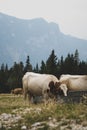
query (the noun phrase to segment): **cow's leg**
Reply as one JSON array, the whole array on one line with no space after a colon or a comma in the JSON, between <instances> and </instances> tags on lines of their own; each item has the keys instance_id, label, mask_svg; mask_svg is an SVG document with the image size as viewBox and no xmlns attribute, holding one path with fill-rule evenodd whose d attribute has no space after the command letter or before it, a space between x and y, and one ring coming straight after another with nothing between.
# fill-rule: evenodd
<instances>
[{"instance_id":1,"label":"cow's leg","mask_svg":"<svg viewBox=\"0 0 87 130\"><path fill-rule=\"evenodd\" d=\"M23 92L24 100L26 100L27 96L27 92L24 88Z\"/></svg>"},{"instance_id":2,"label":"cow's leg","mask_svg":"<svg viewBox=\"0 0 87 130\"><path fill-rule=\"evenodd\" d=\"M24 88L23 93L23 97L25 101L25 106L27 102L26 103L27 95L28 94L26 90Z\"/></svg>"},{"instance_id":3,"label":"cow's leg","mask_svg":"<svg viewBox=\"0 0 87 130\"><path fill-rule=\"evenodd\" d=\"M30 104L33 103L34 103L34 99L32 98L34 98L32 94L28 92L28 100Z\"/></svg>"},{"instance_id":4,"label":"cow's leg","mask_svg":"<svg viewBox=\"0 0 87 130\"><path fill-rule=\"evenodd\" d=\"M43 98L43 102L46 104L44 105L48 104L49 94L48 95L49 91L48 93L49 90L43 90L42 92Z\"/></svg>"}]
</instances>

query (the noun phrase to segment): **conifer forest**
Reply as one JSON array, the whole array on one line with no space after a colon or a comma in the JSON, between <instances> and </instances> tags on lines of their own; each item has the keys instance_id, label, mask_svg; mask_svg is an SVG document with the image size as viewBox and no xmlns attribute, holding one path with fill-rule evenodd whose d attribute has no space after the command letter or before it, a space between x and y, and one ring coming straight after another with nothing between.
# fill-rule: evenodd
<instances>
[{"instance_id":1,"label":"conifer forest","mask_svg":"<svg viewBox=\"0 0 87 130\"><path fill-rule=\"evenodd\" d=\"M80 61L79 54L78 50L75 50L74 54L72 54L68 53L66 57L64 58L62 55L60 59L57 57L54 50L52 50L46 61L44 61L42 60L40 65L38 65L38 62L35 67L33 67L30 61L30 59L29 54L26 58L26 62L24 64L21 60L19 63L14 62L13 66L9 67L8 68L8 64L5 65L3 62L0 66L0 93L10 93L12 89L20 87L21 89L22 85L22 78L24 74L28 71L31 72L31 71L34 72L44 74L42 73L48 74L52 74L58 77L59 78L61 74L73 74L71 75L80 74L80 75L85 74L83 75L87 74L87 61L81 60Z\"/></svg>"}]
</instances>

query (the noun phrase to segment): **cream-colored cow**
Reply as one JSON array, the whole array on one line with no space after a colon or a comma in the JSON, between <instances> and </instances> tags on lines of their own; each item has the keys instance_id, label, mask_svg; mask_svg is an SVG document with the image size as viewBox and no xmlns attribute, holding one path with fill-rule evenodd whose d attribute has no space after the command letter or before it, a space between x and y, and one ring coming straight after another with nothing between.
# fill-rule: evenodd
<instances>
[{"instance_id":1,"label":"cream-colored cow","mask_svg":"<svg viewBox=\"0 0 87 130\"><path fill-rule=\"evenodd\" d=\"M60 80L59 79L60 83L59 87L63 92L65 97L66 95L67 97L67 91L87 91L87 75L61 75Z\"/></svg>"},{"instance_id":2,"label":"cream-colored cow","mask_svg":"<svg viewBox=\"0 0 87 130\"><path fill-rule=\"evenodd\" d=\"M31 72L27 72L23 77L22 82L23 80L23 88L25 100L28 94L29 100L30 100L36 96L42 96L44 100L47 100L50 96L51 95L57 96L56 95L56 94L58 86L59 80L54 75L44 74L35 73Z\"/></svg>"}]
</instances>

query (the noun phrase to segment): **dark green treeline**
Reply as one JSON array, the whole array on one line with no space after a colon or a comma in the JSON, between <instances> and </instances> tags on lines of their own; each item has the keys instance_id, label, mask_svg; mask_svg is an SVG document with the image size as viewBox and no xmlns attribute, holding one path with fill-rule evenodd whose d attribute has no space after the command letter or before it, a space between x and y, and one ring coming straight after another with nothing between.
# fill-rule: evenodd
<instances>
[{"instance_id":1,"label":"dark green treeline","mask_svg":"<svg viewBox=\"0 0 87 130\"><path fill-rule=\"evenodd\" d=\"M8 65L6 64L7 65L2 64L0 68L0 93L8 93L13 89L18 87L22 87L22 78L25 73L25 72L29 71L38 72L36 73L41 73L52 74L58 77L59 78L61 74L87 74L87 62L85 61L80 61L79 57L79 53L78 50L75 50L75 53L73 54L68 53L65 59L62 55L60 59L57 59L59 58L55 55L55 51L53 49L52 51L48 58L46 62L45 63L42 59L41 64L42 65L35 64L37 65L33 68L30 62L30 58L28 55L27 57L25 65L24 64L23 62L17 63L15 62L13 66L12 67L8 69Z\"/></svg>"}]
</instances>

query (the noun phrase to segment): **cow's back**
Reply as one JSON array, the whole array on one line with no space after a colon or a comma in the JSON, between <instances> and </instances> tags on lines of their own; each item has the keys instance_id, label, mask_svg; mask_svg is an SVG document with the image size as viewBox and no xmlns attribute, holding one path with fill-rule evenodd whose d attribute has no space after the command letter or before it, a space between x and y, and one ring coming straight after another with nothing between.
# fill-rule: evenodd
<instances>
[{"instance_id":1,"label":"cow's back","mask_svg":"<svg viewBox=\"0 0 87 130\"><path fill-rule=\"evenodd\" d=\"M70 78L69 81L69 85L71 90L80 91L82 91L87 90L87 78L86 80L87 77L85 76L80 76L82 77L74 78Z\"/></svg>"}]
</instances>

